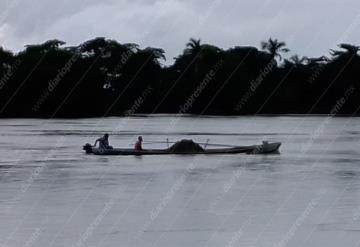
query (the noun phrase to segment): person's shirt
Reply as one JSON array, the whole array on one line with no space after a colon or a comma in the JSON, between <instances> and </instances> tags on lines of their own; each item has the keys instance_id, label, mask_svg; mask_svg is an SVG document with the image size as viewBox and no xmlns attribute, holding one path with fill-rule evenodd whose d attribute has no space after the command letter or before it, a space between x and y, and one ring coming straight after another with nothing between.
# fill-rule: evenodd
<instances>
[{"instance_id":1,"label":"person's shirt","mask_svg":"<svg viewBox=\"0 0 360 247\"><path fill-rule=\"evenodd\" d=\"M134 149L138 151L141 151L142 149L142 145L141 141L137 141L135 144L135 145Z\"/></svg>"},{"instance_id":2,"label":"person's shirt","mask_svg":"<svg viewBox=\"0 0 360 247\"><path fill-rule=\"evenodd\" d=\"M106 137L101 137L99 140L99 147L103 149L107 149L109 147L109 143L108 139L104 138Z\"/></svg>"}]
</instances>

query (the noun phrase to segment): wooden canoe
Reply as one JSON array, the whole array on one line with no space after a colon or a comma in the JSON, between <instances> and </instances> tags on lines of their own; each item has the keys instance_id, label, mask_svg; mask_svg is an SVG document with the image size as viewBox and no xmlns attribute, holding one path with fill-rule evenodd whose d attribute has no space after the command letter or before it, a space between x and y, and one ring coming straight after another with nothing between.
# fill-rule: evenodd
<instances>
[{"instance_id":1,"label":"wooden canoe","mask_svg":"<svg viewBox=\"0 0 360 247\"><path fill-rule=\"evenodd\" d=\"M279 153L279 149L282 143L278 142L276 143L264 143L260 145L244 146L240 146L228 148L215 148L205 149L204 151L190 152L174 152L167 149L148 149L139 151L132 149L121 148L103 149L98 148L91 145L87 143L83 148L87 154L102 155L171 155L175 154L184 155L191 155L202 154L206 155L215 154L237 154L241 153L252 154L268 154Z\"/></svg>"}]
</instances>

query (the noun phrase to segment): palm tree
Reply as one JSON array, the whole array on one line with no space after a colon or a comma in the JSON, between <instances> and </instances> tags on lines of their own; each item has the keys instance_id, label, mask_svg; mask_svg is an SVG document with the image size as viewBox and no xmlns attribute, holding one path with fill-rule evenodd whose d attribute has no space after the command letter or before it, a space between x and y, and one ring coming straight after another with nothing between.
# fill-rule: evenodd
<instances>
[{"instance_id":1,"label":"palm tree","mask_svg":"<svg viewBox=\"0 0 360 247\"><path fill-rule=\"evenodd\" d=\"M304 66L305 66L305 62L309 60L306 60L309 58L305 57L301 57L301 59L298 55L294 55L289 59L285 59L284 62L284 68L291 68L295 67L298 68Z\"/></svg>"},{"instance_id":2,"label":"palm tree","mask_svg":"<svg viewBox=\"0 0 360 247\"><path fill-rule=\"evenodd\" d=\"M300 58L298 55L295 55L290 58L290 59L296 66L303 65L307 58L305 57Z\"/></svg>"},{"instance_id":3,"label":"palm tree","mask_svg":"<svg viewBox=\"0 0 360 247\"><path fill-rule=\"evenodd\" d=\"M186 53L195 55L199 53L201 50L201 40L199 39L197 40L193 38L191 38L189 42L186 44L186 48L187 47L185 51L186 51Z\"/></svg>"},{"instance_id":4,"label":"palm tree","mask_svg":"<svg viewBox=\"0 0 360 247\"><path fill-rule=\"evenodd\" d=\"M159 60L163 60L166 61L165 52L163 49L159 48L146 47L142 52L150 55L154 64L160 65L160 64Z\"/></svg>"},{"instance_id":5,"label":"palm tree","mask_svg":"<svg viewBox=\"0 0 360 247\"><path fill-rule=\"evenodd\" d=\"M331 49L331 54L335 59L342 58L346 58L351 60L353 58L359 56L360 46L354 46L356 45L342 43L337 46L342 49L344 50L335 50Z\"/></svg>"},{"instance_id":6,"label":"palm tree","mask_svg":"<svg viewBox=\"0 0 360 247\"><path fill-rule=\"evenodd\" d=\"M186 44L186 48L184 52L184 54L189 55L191 55L192 59L194 63L194 70L195 74L197 74L199 70L199 64L202 59L202 55L200 53L202 49L201 40L199 39L190 38L190 41Z\"/></svg>"},{"instance_id":7,"label":"palm tree","mask_svg":"<svg viewBox=\"0 0 360 247\"><path fill-rule=\"evenodd\" d=\"M282 55L281 57L280 53L286 53L290 51L289 49L285 47L287 43L283 42L279 42L277 39L273 39L271 38L267 41L263 41L261 44L261 48L265 51L266 51L271 55L272 59L279 58L280 62L282 59Z\"/></svg>"}]
</instances>

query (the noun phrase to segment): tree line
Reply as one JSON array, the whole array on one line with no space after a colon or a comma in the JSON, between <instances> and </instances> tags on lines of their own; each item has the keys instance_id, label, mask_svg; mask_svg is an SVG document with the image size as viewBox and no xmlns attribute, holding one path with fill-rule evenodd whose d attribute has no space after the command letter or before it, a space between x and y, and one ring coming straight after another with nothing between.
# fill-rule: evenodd
<instances>
[{"instance_id":1,"label":"tree line","mask_svg":"<svg viewBox=\"0 0 360 247\"><path fill-rule=\"evenodd\" d=\"M200 40L192 39L186 44L182 53L175 57L173 65L167 66L162 64L166 58L164 49L154 47L140 48L138 44L129 43L121 44L114 40L99 37L85 42L77 46L66 46L65 42L60 40L50 40L41 44L27 45L21 52L15 53L0 47L0 117L76 117L119 116L140 113L168 113L222 115L267 114L333 114L336 107L336 114L356 115L360 102L359 91L360 69L360 47L352 44L340 44L337 49L330 50L329 55L318 57L301 57L297 55L284 59L283 55L290 52L285 43L276 39L270 39L261 43L260 49L249 46L236 46L226 50L209 44L203 44Z\"/></svg>"}]
</instances>

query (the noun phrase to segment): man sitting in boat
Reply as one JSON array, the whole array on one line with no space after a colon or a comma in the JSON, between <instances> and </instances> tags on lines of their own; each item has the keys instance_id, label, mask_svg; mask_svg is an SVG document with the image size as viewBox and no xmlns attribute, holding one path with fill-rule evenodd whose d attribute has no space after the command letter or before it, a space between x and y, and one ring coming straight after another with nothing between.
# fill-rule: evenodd
<instances>
[{"instance_id":1,"label":"man sitting in boat","mask_svg":"<svg viewBox=\"0 0 360 247\"><path fill-rule=\"evenodd\" d=\"M110 135L106 134L104 136L100 138L95 141L94 147L96 147L96 146L99 141L99 148L102 149L112 149L112 146L109 145L109 136Z\"/></svg>"},{"instance_id":2,"label":"man sitting in boat","mask_svg":"<svg viewBox=\"0 0 360 247\"><path fill-rule=\"evenodd\" d=\"M138 140L135 144L134 149L138 151L142 151L143 150L142 145L143 139L141 135L140 137L139 135Z\"/></svg>"}]
</instances>

